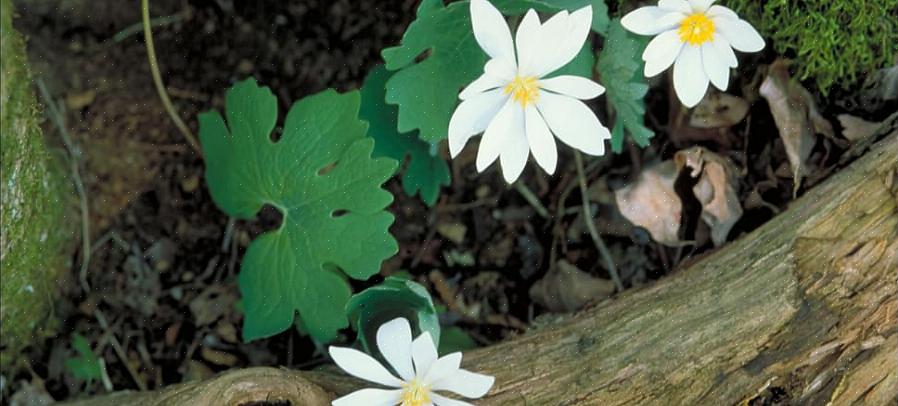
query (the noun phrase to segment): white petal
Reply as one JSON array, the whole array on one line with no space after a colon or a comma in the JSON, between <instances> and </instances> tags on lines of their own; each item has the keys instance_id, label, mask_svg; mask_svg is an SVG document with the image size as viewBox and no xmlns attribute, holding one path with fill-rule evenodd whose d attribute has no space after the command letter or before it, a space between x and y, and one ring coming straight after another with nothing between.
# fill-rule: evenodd
<instances>
[{"instance_id":1,"label":"white petal","mask_svg":"<svg viewBox=\"0 0 898 406\"><path fill-rule=\"evenodd\" d=\"M589 79L583 77L570 75L563 75L561 76L539 80L539 84L540 88L579 99L586 100L592 99L597 97L603 93L605 88Z\"/></svg>"},{"instance_id":2,"label":"white petal","mask_svg":"<svg viewBox=\"0 0 898 406\"><path fill-rule=\"evenodd\" d=\"M707 11L709 7L713 4L715 0L690 0L691 5L694 12L699 13L703 13Z\"/></svg>"},{"instance_id":3,"label":"white petal","mask_svg":"<svg viewBox=\"0 0 898 406\"><path fill-rule=\"evenodd\" d=\"M739 18L737 14L732 10L726 7L718 5L715 5L710 7L706 13L710 17L725 17L735 19Z\"/></svg>"},{"instance_id":4,"label":"white petal","mask_svg":"<svg viewBox=\"0 0 898 406\"><path fill-rule=\"evenodd\" d=\"M626 29L637 34L644 35L654 35L677 27L685 16L683 13L652 6L640 8L631 12L622 18L621 23Z\"/></svg>"},{"instance_id":5,"label":"white petal","mask_svg":"<svg viewBox=\"0 0 898 406\"><path fill-rule=\"evenodd\" d=\"M392 387L401 387L403 382L394 376L376 360L368 355L360 351L348 348L331 346L328 351L336 364L347 373L356 377L362 379Z\"/></svg>"},{"instance_id":6,"label":"white petal","mask_svg":"<svg viewBox=\"0 0 898 406\"><path fill-rule=\"evenodd\" d=\"M721 34L715 33L712 42L711 42L714 47L717 48L718 54L722 57L724 62L726 63L728 67L733 68L738 67L738 61L734 52L730 44Z\"/></svg>"},{"instance_id":7,"label":"white petal","mask_svg":"<svg viewBox=\"0 0 898 406\"><path fill-rule=\"evenodd\" d=\"M446 390L468 398L478 398L484 396L490 389L495 382L495 378L491 376L475 373L460 368L458 371L440 380L433 383L433 390L439 391Z\"/></svg>"},{"instance_id":8,"label":"white petal","mask_svg":"<svg viewBox=\"0 0 898 406\"><path fill-rule=\"evenodd\" d=\"M438 356L437 349L429 332L425 332L418 336L412 343L412 356L414 363L417 377L422 379L424 374L428 371L433 363L437 360Z\"/></svg>"},{"instance_id":9,"label":"white petal","mask_svg":"<svg viewBox=\"0 0 898 406\"><path fill-rule=\"evenodd\" d=\"M431 384L439 381L449 376L459 370L460 363L462 358L462 352L454 352L438 359L433 363L423 378L424 384ZM522 109L517 109L522 111Z\"/></svg>"},{"instance_id":10,"label":"white petal","mask_svg":"<svg viewBox=\"0 0 898 406\"><path fill-rule=\"evenodd\" d=\"M391 390L377 389L371 389L369 388L356 391L332 401L332 406L354 406L358 405L383 406L392 406L398 404L401 400L402 389Z\"/></svg>"},{"instance_id":11,"label":"white petal","mask_svg":"<svg viewBox=\"0 0 898 406\"><path fill-rule=\"evenodd\" d=\"M385 359L400 376L403 380L408 381L415 377L411 351L412 335L411 328L408 321L404 318L397 318L383 324L378 328L376 335L376 340L378 348Z\"/></svg>"},{"instance_id":12,"label":"white petal","mask_svg":"<svg viewBox=\"0 0 898 406\"><path fill-rule=\"evenodd\" d=\"M477 95L465 100L457 107L450 120L448 134L450 154L453 158L459 154L471 137L484 131L499 111L509 97L505 94L503 89L495 89Z\"/></svg>"},{"instance_id":13,"label":"white petal","mask_svg":"<svg viewBox=\"0 0 898 406\"><path fill-rule=\"evenodd\" d=\"M686 14L692 13L692 9L690 3L686 0L660 0L657 7L670 11L677 11Z\"/></svg>"},{"instance_id":14,"label":"white petal","mask_svg":"<svg viewBox=\"0 0 898 406\"><path fill-rule=\"evenodd\" d=\"M461 100L466 100L483 92L497 88L502 87L507 84L507 81L489 74L485 73L479 77L479 78L472 82L458 95Z\"/></svg>"},{"instance_id":15,"label":"white petal","mask_svg":"<svg viewBox=\"0 0 898 406\"><path fill-rule=\"evenodd\" d=\"M525 125L527 140L529 144L530 150L538 164L549 174L554 174L557 164L557 149L554 138L551 133L544 119L534 105L528 105L525 111Z\"/></svg>"},{"instance_id":16,"label":"white petal","mask_svg":"<svg viewBox=\"0 0 898 406\"><path fill-rule=\"evenodd\" d=\"M485 73L508 82L512 81L518 73L516 65L511 60L495 58L490 60L485 64L484 69Z\"/></svg>"},{"instance_id":17,"label":"white petal","mask_svg":"<svg viewBox=\"0 0 898 406\"><path fill-rule=\"evenodd\" d=\"M693 107L699 103L706 93L709 82L708 77L704 70L702 63L700 47L688 45L684 47L682 51L674 65L673 80L676 93L682 103L687 107Z\"/></svg>"},{"instance_id":18,"label":"white petal","mask_svg":"<svg viewBox=\"0 0 898 406\"><path fill-rule=\"evenodd\" d=\"M603 155L605 150L604 141L611 138L609 130L601 124L591 109L581 101L565 96L548 93L541 94L536 106L555 136L568 145L591 155Z\"/></svg>"},{"instance_id":19,"label":"white petal","mask_svg":"<svg viewBox=\"0 0 898 406\"><path fill-rule=\"evenodd\" d=\"M701 46L702 60L703 66L712 84L722 91L726 91L728 86L729 74L729 67L724 57L719 54L716 47L710 42L706 42Z\"/></svg>"},{"instance_id":20,"label":"white petal","mask_svg":"<svg viewBox=\"0 0 898 406\"><path fill-rule=\"evenodd\" d=\"M676 30L670 30L662 33L651 40L647 46L642 56L643 60L646 61L644 71L645 77L652 77L662 72L668 68L673 64L680 52L684 44Z\"/></svg>"},{"instance_id":21,"label":"white petal","mask_svg":"<svg viewBox=\"0 0 898 406\"><path fill-rule=\"evenodd\" d=\"M508 184L512 184L519 177L526 165L530 150L525 131L525 123L522 119L520 123L519 131L510 132L508 135L508 141L500 155L500 162L504 179ZM521 110L521 116L524 117L523 110Z\"/></svg>"},{"instance_id":22,"label":"white petal","mask_svg":"<svg viewBox=\"0 0 898 406\"><path fill-rule=\"evenodd\" d=\"M470 5L471 20L474 34L477 41L483 50L492 58L508 59L513 62L514 60L514 51L512 37L508 25L501 13L488 0L471 0Z\"/></svg>"},{"instance_id":23,"label":"white petal","mask_svg":"<svg viewBox=\"0 0 898 406\"><path fill-rule=\"evenodd\" d=\"M543 23L540 29L540 34L539 49L544 55L537 60L535 60L525 73L540 77L547 71L557 58L556 57L561 51L558 45L566 41L570 33L570 15L566 10L562 10Z\"/></svg>"},{"instance_id":24,"label":"white petal","mask_svg":"<svg viewBox=\"0 0 898 406\"><path fill-rule=\"evenodd\" d=\"M552 44L543 44L548 49L556 49L557 51L546 57L545 63L539 71L533 72L534 76L541 77L554 71L564 66L574 59L582 48L585 42L588 37L592 21L592 6L587 6L577 10L569 15L568 20L568 33L561 42Z\"/></svg>"},{"instance_id":25,"label":"white petal","mask_svg":"<svg viewBox=\"0 0 898 406\"><path fill-rule=\"evenodd\" d=\"M712 19L717 29L723 37L727 39L731 46L737 50L744 52L756 52L762 50L766 44L760 35L750 24L743 20L735 20L723 17L716 17Z\"/></svg>"},{"instance_id":26,"label":"white petal","mask_svg":"<svg viewBox=\"0 0 898 406\"><path fill-rule=\"evenodd\" d=\"M515 101L509 98L487 127L481 140L476 161L476 167L478 172L482 172L496 160L506 146L510 135L516 131L523 131L523 116L518 113L523 111Z\"/></svg>"},{"instance_id":27,"label":"white petal","mask_svg":"<svg viewBox=\"0 0 898 406\"><path fill-rule=\"evenodd\" d=\"M435 393L431 393L430 397L433 402L435 406L475 406L470 403L445 397Z\"/></svg>"},{"instance_id":28,"label":"white petal","mask_svg":"<svg viewBox=\"0 0 898 406\"><path fill-rule=\"evenodd\" d=\"M541 45L541 24L536 11L531 8L526 14L517 28L516 37L516 43L518 60L519 74L532 71L535 64L545 57L545 49Z\"/></svg>"}]
</instances>

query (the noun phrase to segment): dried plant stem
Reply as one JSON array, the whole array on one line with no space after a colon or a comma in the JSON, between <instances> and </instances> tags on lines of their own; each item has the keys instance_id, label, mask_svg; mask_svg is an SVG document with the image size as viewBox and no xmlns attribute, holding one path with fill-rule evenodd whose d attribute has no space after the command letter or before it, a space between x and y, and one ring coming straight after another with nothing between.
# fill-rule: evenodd
<instances>
[{"instance_id":1,"label":"dried plant stem","mask_svg":"<svg viewBox=\"0 0 898 406\"><path fill-rule=\"evenodd\" d=\"M609 250L596 229L591 212L586 181L584 172L582 154L578 151L574 151L582 200L583 217L590 235L605 263L607 269L618 292L623 291L624 287L620 278L615 264Z\"/></svg>"},{"instance_id":2,"label":"dried plant stem","mask_svg":"<svg viewBox=\"0 0 898 406\"><path fill-rule=\"evenodd\" d=\"M149 64L155 86L158 94L167 112L179 130L190 145L198 154L202 155L202 151L195 137L187 126L183 121L175 110L171 102L163 83L157 62L151 27L149 12L149 0L141 0L143 28Z\"/></svg>"},{"instance_id":3,"label":"dried plant stem","mask_svg":"<svg viewBox=\"0 0 898 406\"><path fill-rule=\"evenodd\" d=\"M42 80L38 79L36 83L47 107L47 112L52 123L56 126L63 141L66 149L70 156L72 179L79 197L81 220L82 253L78 281L85 294L91 291L87 278L88 268L92 252L90 244L89 208L88 200L80 173L80 161L81 155L79 150L74 144L68 132L63 116Z\"/></svg>"}]
</instances>

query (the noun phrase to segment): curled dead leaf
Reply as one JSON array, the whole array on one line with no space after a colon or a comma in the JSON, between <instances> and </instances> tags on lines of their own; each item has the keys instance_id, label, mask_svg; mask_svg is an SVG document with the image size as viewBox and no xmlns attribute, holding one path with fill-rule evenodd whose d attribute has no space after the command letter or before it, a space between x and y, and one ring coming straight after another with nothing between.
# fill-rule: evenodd
<instances>
[{"instance_id":1,"label":"curled dead leaf","mask_svg":"<svg viewBox=\"0 0 898 406\"><path fill-rule=\"evenodd\" d=\"M693 110L690 118L689 125L698 128L722 128L731 127L742 121L747 115L749 108L749 103L742 98L728 94L714 92L705 97Z\"/></svg>"},{"instance_id":2,"label":"curled dead leaf","mask_svg":"<svg viewBox=\"0 0 898 406\"><path fill-rule=\"evenodd\" d=\"M529 290L530 297L536 302L554 312L571 312L581 308L590 302L609 297L615 290L614 284L609 280L597 278L581 270L564 260L559 260L555 266L550 268L544 277L537 281Z\"/></svg>"},{"instance_id":3,"label":"curled dead leaf","mask_svg":"<svg viewBox=\"0 0 898 406\"><path fill-rule=\"evenodd\" d=\"M843 136L853 143L863 140L874 134L878 130L882 123L875 123L867 121L858 117L847 114L842 114L837 116L837 117L843 128Z\"/></svg>"},{"instance_id":4,"label":"curled dead leaf","mask_svg":"<svg viewBox=\"0 0 898 406\"><path fill-rule=\"evenodd\" d=\"M615 200L622 215L635 225L645 228L656 242L671 246L677 246L682 245L678 237L682 212L682 203L674 189L674 184L678 171L673 161L667 161L645 168L639 176L636 182L615 191Z\"/></svg>"},{"instance_id":5,"label":"curled dead leaf","mask_svg":"<svg viewBox=\"0 0 898 406\"><path fill-rule=\"evenodd\" d=\"M768 74L761 86L760 93L768 102L786 151L788 159L792 167L794 186L793 191L797 192L801 180L807 173L807 160L816 141L815 134L822 134L834 138L833 128L829 121L822 117L811 94L799 83L791 78L788 72L789 60L777 59L769 68Z\"/></svg>"},{"instance_id":6,"label":"curled dead leaf","mask_svg":"<svg viewBox=\"0 0 898 406\"><path fill-rule=\"evenodd\" d=\"M737 168L727 159L702 147L694 147L676 152L674 159L677 168L681 170L685 167L690 168L690 176L700 179L693 188L693 193L702 205L701 219L711 228L711 238L715 246L720 246L725 242L730 231L737 221L741 218L743 211L738 195L738 185Z\"/></svg>"}]
</instances>

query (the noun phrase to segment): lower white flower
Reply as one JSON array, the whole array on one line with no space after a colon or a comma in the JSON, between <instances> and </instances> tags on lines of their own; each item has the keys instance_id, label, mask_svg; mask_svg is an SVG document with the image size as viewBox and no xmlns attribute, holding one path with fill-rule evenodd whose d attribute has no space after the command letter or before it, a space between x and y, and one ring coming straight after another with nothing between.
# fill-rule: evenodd
<instances>
[{"instance_id":1,"label":"lower white flower","mask_svg":"<svg viewBox=\"0 0 898 406\"><path fill-rule=\"evenodd\" d=\"M364 405L369 406L387 405L417 406L463 406L469 403L439 395L434 391L449 391L468 398L479 398L486 394L495 382L493 377L460 369L462 354L457 352L438 358L437 350L429 333L425 332L412 341L410 325L405 318L397 318L380 326L376 336L377 346L383 356L397 374L399 379L372 357L355 349L331 346L328 351L336 364L350 375L396 389L362 389L333 401L334 406Z\"/></svg>"},{"instance_id":2,"label":"lower white flower","mask_svg":"<svg viewBox=\"0 0 898 406\"><path fill-rule=\"evenodd\" d=\"M704 96L710 83L722 91L727 90L730 70L738 65L734 49L744 52L757 52L764 48L765 41L748 22L741 20L733 10L719 5L712 5L715 0L660 0L657 6L642 7L624 16L621 22L626 29L640 35L656 35L645 49L642 57L645 62L645 77L653 77L673 65L673 81L676 94L685 106L692 107L698 104Z\"/></svg>"},{"instance_id":3,"label":"lower white flower","mask_svg":"<svg viewBox=\"0 0 898 406\"><path fill-rule=\"evenodd\" d=\"M517 29L515 42L506 22L500 12L486 0L470 0L470 9L475 39L490 58L484 68L485 73L464 89L459 96L462 101L451 117L448 132L450 154L454 159L472 136L483 133L476 161L477 170L481 172L499 158L505 180L511 184L521 175L531 152L539 165L549 174L554 173L557 163L557 151L553 135L565 143L590 155L604 155L604 141L610 138L610 132L582 101L597 97L605 91L603 87L587 78L571 75L543 78L572 61L583 46L591 27L592 9L588 6L571 13L562 10L542 24L533 8L527 12Z\"/></svg>"}]
</instances>

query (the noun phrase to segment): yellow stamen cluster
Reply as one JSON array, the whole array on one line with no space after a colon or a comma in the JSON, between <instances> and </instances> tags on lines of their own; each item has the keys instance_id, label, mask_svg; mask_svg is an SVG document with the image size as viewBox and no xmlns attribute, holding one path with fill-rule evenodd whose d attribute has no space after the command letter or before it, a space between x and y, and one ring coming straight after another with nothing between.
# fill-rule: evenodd
<instances>
[{"instance_id":1,"label":"yellow stamen cluster","mask_svg":"<svg viewBox=\"0 0 898 406\"><path fill-rule=\"evenodd\" d=\"M430 389L428 385L425 385L416 379L414 379L403 385L403 390L401 398L401 406L422 406L430 403Z\"/></svg>"},{"instance_id":2,"label":"yellow stamen cluster","mask_svg":"<svg viewBox=\"0 0 898 406\"><path fill-rule=\"evenodd\" d=\"M695 13L687 17L682 21L678 32L682 41L694 45L698 45L712 40L715 30L715 26L712 20L703 13Z\"/></svg>"},{"instance_id":3,"label":"yellow stamen cluster","mask_svg":"<svg viewBox=\"0 0 898 406\"><path fill-rule=\"evenodd\" d=\"M505 94L511 94L513 100L519 103L523 108L532 103L536 103L539 96L539 88L537 78L532 76L516 76L504 89Z\"/></svg>"}]
</instances>

